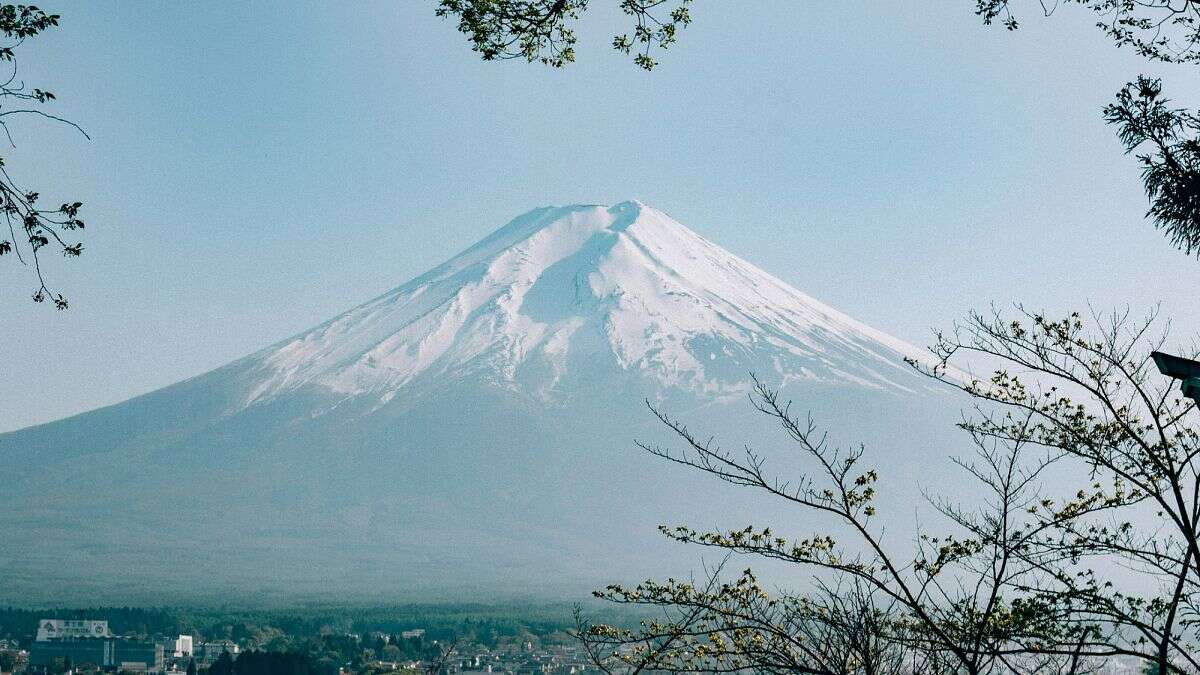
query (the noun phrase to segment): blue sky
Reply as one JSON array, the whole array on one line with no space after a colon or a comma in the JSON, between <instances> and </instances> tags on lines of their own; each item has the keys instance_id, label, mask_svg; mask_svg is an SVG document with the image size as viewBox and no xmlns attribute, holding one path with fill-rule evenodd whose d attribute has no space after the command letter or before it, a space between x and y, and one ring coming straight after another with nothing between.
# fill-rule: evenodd
<instances>
[{"instance_id":1,"label":"blue sky","mask_svg":"<svg viewBox=\"0 0 1200 675\"><path fill-rule=\"evenodd\" d=\"M85 3L45 6L64 15L61 29L20 48L24 79L60 95L54 109L85 126L94 140L30 119L14 125L18 147L3 153L14 176L54 201L80 199L89 228L82 260L52 263L50 272L74 304L66 314L30 303L31 279L9 259L0 269L0 343L5 351L0 403L0 430L9 430L105 405L201 373L311 326L437 264L518 214L540 205L641 199L806 292L898 337L920 345L969 309L1017 301L1054 310L1161 305L1180 335L1200 326L1200 262L1175 251L1148 225L1136 168L1098 116L1119 86L1140 72L1160 73L1181 104L1200 82L1192 67L1151 67L1108 44L1085 11L1069 6L1045 20L1031 2L1019 33L981 27L969 3L696 3L693 23L649 75L606 46L623 24L613 0L595 0L579 27L578 63L560 71L520 62L481 63L450 23L433 17L433 1L395 3Z\"/></svg>"}]
</instances>

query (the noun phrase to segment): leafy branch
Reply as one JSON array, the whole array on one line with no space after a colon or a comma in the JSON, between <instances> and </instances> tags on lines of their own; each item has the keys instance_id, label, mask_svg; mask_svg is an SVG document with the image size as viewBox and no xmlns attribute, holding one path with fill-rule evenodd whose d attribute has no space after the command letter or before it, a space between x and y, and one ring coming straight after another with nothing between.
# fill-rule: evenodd
<instances>
[{"instance_id":1,"label":"leafy branch","mask_svg":"<svg viewBox=\"0 0 1200 675\"><path fill-rule=\"evenodd\" d=\"M466 35L473 49L485 60L521 59L560 68L574 61L577 38L573 25L588 7L588 0L440 0L435 14L442 18L457 17L459 31ZM632 54L634 63L645 70L652 70L658 62L650 56L652 48L666 49L676 41L678 31L692 22L688 7L692 0L620 0L618 8L635 22L632 31L614 36L612 47L623 54Z\"/></svg>"},{"instance_id":2,"label":"leafy branch","mask_svg":"<svg viewBox=\"0 0 1200 675\"><path fill-rule=\"evenodd\" d=\"M38 284L31 298L38 303L50 300L58 310L68 309L68 301L62 294L50 289L44 270L44 252L57 249L64 257L75 258L82 254L83 246L74 236L86 226L78 214L83 204L77 201L65 202L55 208L44 208L39 204L40 192L20 187L9 173L4 159L0 156L0 209L5 221L8 237L0 239L0 256L12 255L19 263L33 268ZM27 39L59 24L59 15L46 13L35 6L1 5L0 10L0 33L10 41L0 46L0 62L7 62L11 68L8 77L0 86L0 128L11 146L16 146L8 123L16 116L35 116L71 126L88 139L87 133L75 123L27 104L48 104L56 98L52 92L37 88L28 88L23 81L19 81L15 50Z\"/></svg>"}]
</instances>

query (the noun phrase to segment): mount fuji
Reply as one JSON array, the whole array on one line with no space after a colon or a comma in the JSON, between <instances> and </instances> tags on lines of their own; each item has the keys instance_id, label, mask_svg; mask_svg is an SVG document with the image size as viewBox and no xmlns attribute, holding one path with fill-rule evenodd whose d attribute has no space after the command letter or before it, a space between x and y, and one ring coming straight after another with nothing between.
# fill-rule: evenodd
<instances>
[{"instance_id":1,"label":"mount fuji","mask_svg":"<svg viewBox=\"0 0 1200 675\"><path fill-rule=\"evenodd\" d=\"M880 463L905 485L938 475L915 454L946 442L935 433L950 422L945 396L903 362L923 352L824 305L638 201L614 205L541 208L525 213L437 268L307 331L211 372L122 403L59 421L0 435L0 492L8 506L0 515L0 602L145 601L242 597L259 601L335 598L442 599L575 593L607 582L695 566L696 552L660 541L653 525L662 522L740 526L778 515L757 498L664 465L635 448L633 440L670 441L644 408L647 399L730 443L781 443L746 404L750 372L793 397L847 440L881 445Z\"/></svg>"}]
</instances>

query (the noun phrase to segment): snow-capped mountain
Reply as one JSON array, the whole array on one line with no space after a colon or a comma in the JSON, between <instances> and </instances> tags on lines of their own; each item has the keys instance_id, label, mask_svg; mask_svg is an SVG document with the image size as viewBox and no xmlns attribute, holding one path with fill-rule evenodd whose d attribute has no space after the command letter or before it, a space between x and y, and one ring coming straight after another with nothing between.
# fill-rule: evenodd
<instances>
[{"instance_id":1,"label":"snow-capped mountain","mask_svg":"<svg viewBox=\"0 0 1200 675\"><path fill-rule=\"evenodd\" d=\"M805 380L852 383L868 387L906 389L913 381L901 358L921 355L916 349L833 310L708 241L661 212L635 201L613 205L538 209L520 217L441 266L306 333L257 355L245 365L255 369L255 383L243 403L248 406L312 384L341 397L372 397L383 404L423 379L478 377L550 402L571 392L561 381L577 370L605 363L639 374L659 387L683 389L702 396L719 397L745 393L748 371L777 375L780 381Z\"/></svg>"},{"instance_id":2,"label":"snow-capped mountain","mask_svg":"<svg viewBox=\"0 0 1200 675\"><path fill-rule=\"evenodd\" d=\"M283 597L347 596L455 598L585 589L621 576L650 574L693 555L658 543L653 525L673 519L744 520L765 513L745 496L696 476L680 475L633 448L634 438L669 440L641 404L647 397L727 434L731 443L766 437L744 400L751 371L846 430L845 439L886 444L884 460L903 481L936 475L910 460L930 443L929 422L944 405L929 383L902 362L922 352L827 307L640 202L544 208L524 214L430 272L310 330L204 375L114 406L0 436L0 492L11 507L0 513L0 602L195 599L224 588Z\"/></svg>"}]
</instances>

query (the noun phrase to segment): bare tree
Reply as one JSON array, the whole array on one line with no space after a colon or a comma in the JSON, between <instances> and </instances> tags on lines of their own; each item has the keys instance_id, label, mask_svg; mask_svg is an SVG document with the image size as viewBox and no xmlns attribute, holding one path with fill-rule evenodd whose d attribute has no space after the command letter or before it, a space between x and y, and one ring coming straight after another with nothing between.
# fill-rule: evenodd
<instances>
[{"instance_id":1,"label":"bare tree","mask_svg":"<svg viewBox=\"0 0 1200 675\"><path fill-rule=\"evenodd\" d=\"M1158 374L1149 355L1166 341L1166 331L1155 333L1155 315L1135 322L1127 311L1085 320L1077 313L1056 321L1018 307L1017 319L1007 319L998 313L974 314L948 335L940 335L934 349L941 361L926 373L962 390L983 404L962 426L974 436L1041 446L1074 463L1088 479L1063 501L1046 500L1030 508L1039 535L1032 545L1050 584L1024 588L1064 621L1081 621L1107 628L1111 650L1152 660L1162 672L1200 672L1200 644L1196 622L1200 581L1200 441L1193 425L1195 404L1182 398L1172 387L1172 381ZM999 367L987 380L948 377L946 365L981 358L997 362ZM1147 598L1140 588L1155 589Z\"/></svg>"},{"instance_id":2,"label":"bare tree","mask_svg":"<svg viewBox=\"0 0 1200 675\"><path fill-rule=\"evenodd\" d=\"M785 477L769 471L766 457L753 449L729 453L654 407L650 409L682 442L678 450L643 444L645 450L672 463L776 497L806 514L806 522L821 515L851 534L845 543L823 533L796 540L757 525L733 531L699 531L683 526L660 528L676 541L812 568L818 582L816 595L766 591L749 569L731 581L714 574L701 583L648 581L635 587L611 586L597 594L610 601L668 610L662 619L629 631L601 625L580 626L582 638L628 665L668 670L850 673L887 672L888 664L947 673L1082 673L1116 656L1138 660L1160 673L1200 673L1200 439L1191 424L1196 406L1173 391L1171 381L1157 374L1149 354L1163 346L1166 332L1154 333L1155 317L1134 322L1128 312L1053 320L1018 307L1016 318L977 313L937 340L933 364L911 363L920 371L971 396L975 407L960 425L972 442L973 455L954 460L981 490L978 502L962 504L927 495L942 522L921 533L910 552L887 546L874 503L878 473L863 466L866 450L834 448L812 420L797 418L776 391L755 380L754 408L780 426L807 469ZM995 368L986 379L963 374L982 361Z\"/></svg>"},{"instance_id":3,"label":"bare tree","mask_svg":"<svg viewBox=\"0 0 1200 675\"><path fill-rule=\"evenodd\" d=\"M637 630L588 623L576 609L576 634L592 660L606 672L639 672L646 669L673 672L730 672L746 670L781 673L898 675L914 671L918 655L895 636L904 627L892 611L894 602L879 603L876 592L855 579L834 587L822 585L811 595L772 598L764 591L751 571L747 570L727 584L717 572L709 573L702 587L670 581L670 601L651 600L658 592L651 581L633 590L613 587L597 595L617 603L660 606L666 615L663 620L644 620Z\"/></svg>"},{"instance_id":4,"label":"bare tree","mask_svg":"<svg viewBox=\"0 0 1200 675\"><path fill-rule=\"evenodd\" d=\"M755 379L754 407L781 427L809 472L783 477L769 472L765 458L750 448L737 455L693 434L685 425L651 406L653 413L683 442L678 450L643 444L643 449L670 462L705 473L723 481L767 493L811 516L825 516L853 534L845 545L824 533L801 539L782 537L769 527L703 532L683 526L659 528L676 541L777 560L812 569L819 579L817 596L766 592L749 569L731 582L713 575L703 584L647 581L635 587L609 586L598 597L619 603L671 609L671 614L634 632L607 626L589 626L583 633L615 653L657 670L718 672L742 671L860 673L916 666L936 672L989 673L1084 672L1091 658L1119 653L1097 622L1062 620L1059 607L1027 589L1051 586L1055 553L1044 554L1035 547L1045 530L1031 510L1041 502L1040 478L1061 456L1032 446L1026 438L997 438L975 432L977 460L960 464L991 498L975 511L936 502L953 534L922 537L908 553L886 546L875 505L876 470L861 467L866 448L834 448L811 419L800 420L775 391ZM849 596L830 589L850 589Z\"/></svg>"}]
</instances>

